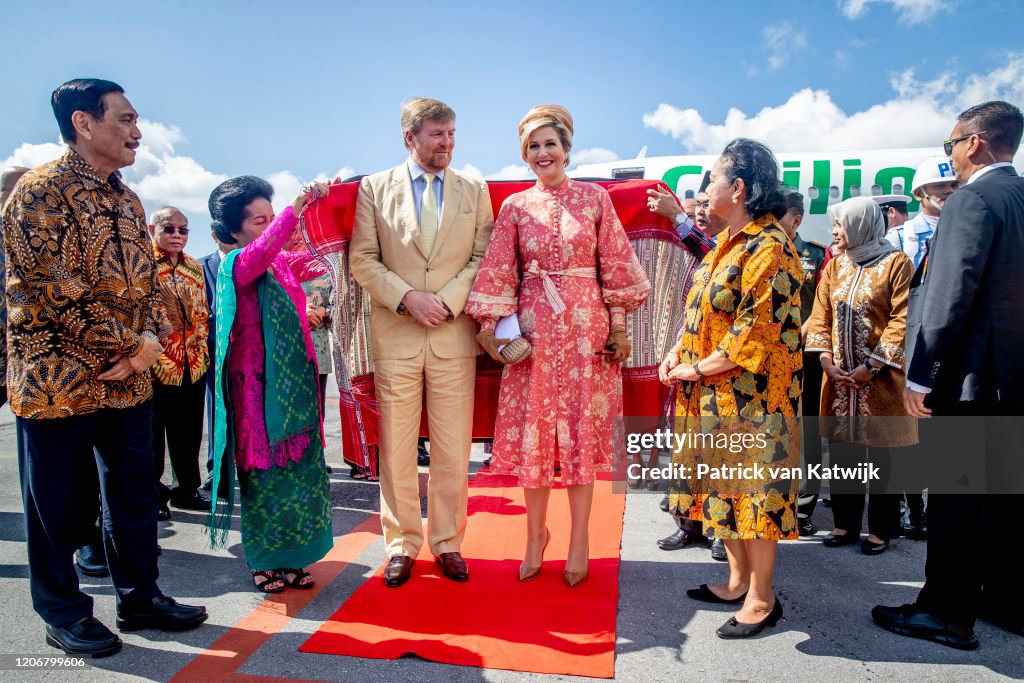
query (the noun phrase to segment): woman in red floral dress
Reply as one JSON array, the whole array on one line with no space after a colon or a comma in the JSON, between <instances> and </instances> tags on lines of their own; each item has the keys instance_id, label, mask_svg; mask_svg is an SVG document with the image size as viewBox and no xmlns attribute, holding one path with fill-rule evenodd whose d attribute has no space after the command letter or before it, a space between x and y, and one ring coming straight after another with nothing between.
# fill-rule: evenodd
<instances>
[{"instance_id":1,"label":"woman in red floral dress","mask_svg":"<svg viewBox=\"0 0 1024 683\"><path fill-rule=\"evenodd\" d=\"M549 535L546 525L547 502L555 477L555 462L559 462L561 482L568 491L572 528L564 580L571 588L586 579L589 543L588 526L596 471L610 469L614 452L625 450L621 425L622 403L620 364L632 350L625 326L625 314L640 305L650 293L650 284L616 215L607 191L598 185L570 180L565 173L572 142L573 124L569 112L557 105L538 105L518 125L523 157L538 178L536 186L509 197L503 205L465 311L481 324L480 343L492 357L504 364L494 330L499 319L516 313L522 333L534 350L528 359L504 369L496 424L491 470L516 475L525 490L528 532L526 554L518 575L522 582L538 576Z\"/></svg>"}]
</instances>

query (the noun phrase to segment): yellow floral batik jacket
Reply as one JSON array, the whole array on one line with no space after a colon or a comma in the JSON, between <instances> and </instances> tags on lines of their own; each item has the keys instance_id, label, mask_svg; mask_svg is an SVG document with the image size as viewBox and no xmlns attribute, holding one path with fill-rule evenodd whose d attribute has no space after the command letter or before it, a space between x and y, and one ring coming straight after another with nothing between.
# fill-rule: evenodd
<instances>
[{"instance_id":1,"label":"yellow floral batik jacket","mask_svg":"<svg viewBox=\"0 0 1024 683\"><path fill-rule=\"evenodd\" d=\"M140 200L115 174L105 179L71 148L63 156L24 175L2 213L8 276L8 385L12 412L23 418L61 418L108 408L124 408L144 402L152 396L150 372L136 373L123 381L97 380L114 355L132 356L142 347L142 332L157 333L160 318L158 285L152 249Z\"/></svg>"}]
</instances>

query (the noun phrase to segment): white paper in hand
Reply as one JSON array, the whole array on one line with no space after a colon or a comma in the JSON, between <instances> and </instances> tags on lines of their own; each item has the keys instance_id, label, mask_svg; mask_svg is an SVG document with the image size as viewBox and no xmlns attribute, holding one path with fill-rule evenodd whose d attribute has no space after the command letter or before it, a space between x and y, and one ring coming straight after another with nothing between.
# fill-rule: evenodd
<instances>
[{"instance_id":1,"label":"white paper in hand","mask_svg":"<svg viewBox=\"0 0 1024 683\"><path fill-rule=\"evenodd\" d=\"M513 314L499 320L495 329L495 337L499 339L507 339L510 341L522 336L517 316L514 312ZM504 344L498 347L499 353L505 346Z\"/></svg>"}]
</instances>

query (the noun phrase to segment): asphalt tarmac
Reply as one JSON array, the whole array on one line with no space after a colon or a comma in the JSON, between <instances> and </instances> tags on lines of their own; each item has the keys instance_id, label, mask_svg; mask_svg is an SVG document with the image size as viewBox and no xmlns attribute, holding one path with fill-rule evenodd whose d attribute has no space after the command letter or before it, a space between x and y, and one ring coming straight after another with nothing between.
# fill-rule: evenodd
<instances>
[{"instance_id":1,"label":"asphalt tarmac","mask_svg":"<svg viewBox=\"0 0 1024 683\"><path fill-rule=\"evenodd\" d=\"M685 597L685 589L724 580L727 565L712 561L706 549L692 548L670 552L659 550L654 541L671 533L675 525L657 508L661 493L629 493L622 540L615 679L625 681L988 681L1024 678L1024 641L982 621L976 626L981 648L970 653L889 634L871 623L872 605L912 603L922 582L926 544L898 538L882 556L866 557L854 546L827 550L814 537L780 544L776 574L777 590L786 618L759 638L745 641L720 641L713 631L730 616L730 608L695 603ZM445 665L410 657L392 661L299 653L298 648L384 561L379 533L377 485L351 480L341 463L337 391L329 382L328 462L335 466L331 486L335 535L340 549L351 548L351 563L327 563L313 571L335 576L306 604L265 603L252 587L236 530L226 549L210 552L203 532L203 514L172 509L172 519L159 525L161 589L181 602L206 605L211 618L198 629L182 633L146 631L121 635L126 645L116 656L90 661L77 670L18 666L37 662L30 657L63 655L44 643L44 625L31 608L13 418L7 407L0 408L0 598L3 631L0 641L0 681L168 681L181 671L178 680L447 681L532 681L585 679ZM82 588L95 598L94 616L114 627L114 598L109 580L82 577ZM820 505L815 517L819 537L831 528L831 513ZM485 456L480 445L472 453L471 472L480 468ZM197 658L218 640L217 657ZM392 605L381 608L402 609L400 588ZM425 491L426 470L421 468L421 492ZM965 539L965 552L974 552L969 539Z\"/></svg>"}]
</instances>

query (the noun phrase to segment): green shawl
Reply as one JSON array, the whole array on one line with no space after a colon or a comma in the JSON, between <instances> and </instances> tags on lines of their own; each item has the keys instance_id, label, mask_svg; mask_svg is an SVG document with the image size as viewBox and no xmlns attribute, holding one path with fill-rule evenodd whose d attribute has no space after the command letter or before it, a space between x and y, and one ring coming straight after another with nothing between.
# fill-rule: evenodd
<instances>
[{"instance_id":1,"label":"green shawl","mask_svg":"<svg viewBox=\"0 0 1024 683\"><path fill-rule=\"evenodd\" d=\"M269 270L259 277L256 284L265 357L263 388L263 417L271 449L303 433L309 433L311 438L320 438L318 378L315 364L307 357L303 329L294 303L288 293ZM234 420L236 416L231 401L228 367L231 345L231 334L237 309L237 302L233 268L240 249L231 252L222 259L218 275L216 297L215 386L214 453L212 490L214 494L207 526L213 548L225 544L234 508L235 469L234 465L235 445ZM223 490L223 498L216 495Z\"/></svg>"}]
</instances>

